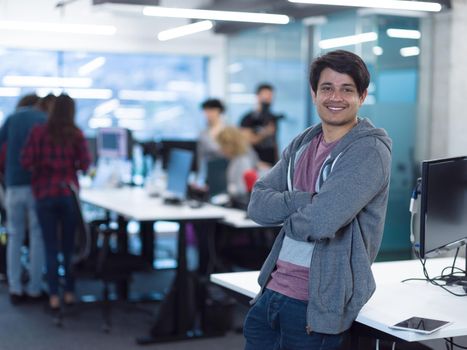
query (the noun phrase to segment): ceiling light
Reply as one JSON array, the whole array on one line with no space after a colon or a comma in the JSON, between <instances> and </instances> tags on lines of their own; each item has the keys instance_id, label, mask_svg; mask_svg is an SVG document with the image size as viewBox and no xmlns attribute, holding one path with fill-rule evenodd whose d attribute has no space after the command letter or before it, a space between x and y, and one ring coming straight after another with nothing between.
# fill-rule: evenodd
<instances>
[{"instance_id":1,"label":"ceiling light","mask_svg":"<svg viewBox=\"0 0 467 350\"><path fill-rule=\"evenodd\" d=\"M20 95L21 91L21 89L19 88L1 87L0 88L0 96L3 97L17 97Z\"/></svg>"},{"instance_id":2,"label":"ceiling light","mask_svg":"<svg viewBox=\"0 0 467 350\"><path fill-rule=\"evenodd\" d=\"M3 85L7 86L30 87L75 87L86 88L91 86L93 82L91 78L73 77L57 77L35 76L24 76L8 75L3 78Z\"/></svg>"},{"instance_id":3,"label":"ceiling light","mask_svg":"<svg viewBox=\"0 0 467 350\"><path fill-rule=\"evenodd\" d=\"M420 54L420 50L419 47L415 46L411 46L413 47L405 47L400 49L400 52L401 56L405 57L416 56Z\"/></svg>"},{"instance_id":4,"label":"ceiling light","mask_svg":"<svg viewBox=\"0 0 467 350\"><path fill-rule=\"evenodd\" d=\"M379 46L374 46L372 50L374 55L379 56L381 56L383 53L383 48Z\"/></svg>"},{"instance_id":5,"label":"ceiling light","mask_svg":"<svg viewBox=\"0 0 467 350\"><path fill-rule=\"evenodd\" d=\"M103 128L107 127L111 127L113 123L111 118L109 117L93 117L88 120L88 126L92 129Z\"/></svg>"},{"instance_id":6,"label":"ceiling light","mask_svg":"<svg viewBox=\"0 0 467 350\"><path fill-rule=\"evenodd\" d=\"M285 15L260 13L227 11L219 11L196 9L173 8L154 6L147 6L143 8L143 14L147 16L167 17L178 18L202 19L209 20L230 21L258 23L277 24L285 24L289 23L289 17Z\"/></svg>"},{"instance_id":7,"label":"ceiling light","mask_svg":"<svg viewBox=\"0 0 467 350\"><path fill-rule=\"evenodd\" d=\"M213 27L213 22L208 20L204 20L206 21L202 21L182 26L162 31L158 35L158 39L161 41L165 41L201 32L209 30Z\"/></svg>"},{"instance_id":8,"label":"ceiling light","mask_svg":"<svg viewBox=\"0 0 467 350\"><path fill-rule=\"evenodd\" d=\"M11 30L31 31L50 32L65 33L80 34L103 35L114 35L118 29L114 26L110 25L99 25L79 24L57 23L38 22L26 21L0 21L0 29Z\"/></svg>"},{"instance_id":9,"label":"ceiling light","mask_svg":"<svg viewBox=\"0 0 467 350\"><path fill-rule=\"evenodd\" d=\"M100 117L109 114L120 106L120 103L118 99L112 99L107 101L106 101L97 106L94 110L93 116L96 117Z\"/></svg>"},{"instance_id":10,"label":"ceiling light","mask_svg":"<svg viewBox=\"0 0 467 350\"><path fill-rule=\"evenodd\" d=\"M319 47L322 49L327 49L346 46L353 45L366 42L377 41L378 37L377 33L373 32L366 33L358 34L355 35L335 38L322 40L319 43Z\"/></svg>"},{"instance_id":11,"label":"ceiling light","mask_svg":"<svg viewBox=\"0 0 467 350\"><path fill-rule=\"evenodd\" d=\"M78 99L87 99L104 100L112 98L113 93L111 89L88 89L72 88L54 89L44 88L36 89L36 93L39 97L43 97L50 93L55 95L59 95L63 93L68 94L71 98Z\"/></svg>"},{"instance_id":12,"label":"ceiling light","mask_svg":"<svg viewBox=\"0 0 467 350\"><path fill-rule=\"evenodd\" d=\"M412 11L439 12L442 8L441 4L433 2L410 1L396 0L324 0L288 0L289 2L296 3L308 4L323 5L340 6L363 7L385 9L407 10Z\"/></svg>"},{"instance_id":13,"label":"ceiling light","mask_svg":"<svg viewBox=\"0 0 467 350\"><path fill-rule=\"evenodd\" d=\"M64 91L71 97L77 99L91 99L104 100L112 98L113 92L111 89L71 89L69 88Z\"/></svg>"},{"instance_id":14,"label":"ceiling light","mask_svg":"<svg viewBox=\"0 0 467 350\"><path fill-rule=\"evenodd\" d=\"M105 64L106 60L106 58L101 56L96 58L81 66L78 70L78 74L81 76L87 75L97 69L101 67Z\"/></svg>"},{"instance_id":15,"label":"ceiling light","mask_svg":"<svg viewBox=\"0 0 467 350\"><path fill-rule=\"evenodd\" d=\"M388 28L386 32L388 36L393 38L414 39L420 39L421 37L421 32L417 30L398 29L394 28Z\"/></svg>"},{"instance_id":16,"label":"ceiling light","mask_svg":"<svg viewBox=\"0 0 467 350\"><path fill-rule=\"evenodd\" d=\"M145 117L145 109L142 107L120 107L115 110L114 114L117 119L144 119Z\"/></svg>"},{"instance_id":17,"label":"ceiling light","mask_svg":"<svg viewBox=\"0 0 467 350\"><path fill-rule=\"evenodd\" d=\"M161 91L139 90L120 90L117 97L121 100L149 101L174 101L177 99L177 95L175 92L167 91Z\"/></svg>"}]
</instances>

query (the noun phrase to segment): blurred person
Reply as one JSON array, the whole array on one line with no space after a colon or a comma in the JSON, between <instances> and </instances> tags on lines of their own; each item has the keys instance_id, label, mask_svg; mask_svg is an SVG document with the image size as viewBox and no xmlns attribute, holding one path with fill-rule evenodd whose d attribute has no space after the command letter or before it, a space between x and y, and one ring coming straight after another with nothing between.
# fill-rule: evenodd
<instances>
[{"instance_id":1,"label":"blurred person","mask_svg":"<svg viewBox=\"0 0 467 350\"><path fill-rule=\"evenodd\" d=\"M36 206L37 214L44 239L46 255L47 280L49 288L49 306L54 312L60 309L58 266L58 253L62 252L65 275L64 300L65 304L71 304L75 302L74 289L74 279L71 269L71 261L78 216L73 200L73 188L78 189L77 170L86 171L90 164L90 156L83 133L75 124L75 102L67 95L63 94L58 96L46 124L37 126L32 130L22 155L22 163L24 167L32 171L32 184L33 192L37 202ZM61 239L59 240L58 228L60 223L61 230Z\"/></svg>"},{"instance_id":2,"label":"blurred person","mask_svg":"<svg viewBox=\"0 0 467 350\"><path fill-rule=\"evenodd\" d=\"M281 160L255 184L248 208L249 217L263 225L282 224L282 228L261 270L258 281L261 287L245 320L244 329L247 350L259 349L330 350L339 349L345 334L363 306L370 298L376 287L371 270L382 240L388 198L391 168L391 140L383 129L375 128L368 119L359 118L357 114L367 95L370 77L367 67L360 57L348 51L330 51L312 62L310 74L311 95L322 122L307 129L295 138L284 151Z\"/></svg>"},{"instance_id":3,"label":"blurred person","mask_svg":"<svg viewBox=\"0 0 467 350\"><path fill-rule=\"evenodd\" d=\"M216 137L225 126L223 115L225 108L223 103L218 99L206 99L201 105L204 114L207 122L207 128L202 131L198 139L197 151L198 153L198 161L202 161L206 162L215 158L224 157L217 142Z\"/></svg>"},{"instance_id":4,"label":"blurred person","mask_svg":"<svg viewBox=\"0 0 467 350\"><path fill-rule=\"evenodd\" d=\"M228 194L232 197L238 197L248 194L248 190L244 179L244 175L247 171L258 168L260 161L256 153L249 144L245 136L238 127L227 126L218 134L216 139L219 144L222 153L229 161L227 169L227 188Z\"/></svg>"},{"instance_id":5,"label":"blurred person","mask_svg":"<svg viewBox=\"0 0 467 350\"><path fill-rule=\"evenodd\" d=\"M53 104L54 96L50 95L41 100L36 94L30 94L22 97L17 104L15 112L8 116L0 131L0 144L5 150L5 173L4 180L6 188L5 204L7 215L8 242L7 249L7 270L10 298L11 304L17 304L27 299L32 300L38 300L42 298L42 276L44 265L44 250L43 241L35 209L35 202L31 188L31 173L20 164L20 155L31 129L35 126L46 122L47 114ZM26 234L26 228L29 233L29 280L24 292L21 280L22 271L21 256L21 250Z\"/></svg>"},{"instance_id":6,"label":"blurred person","mask_svg":"<svg viewBox=\"0 0 467 350\"><path fill-rule=\"evenodd\" d=\"M271 112L271 107L274 96L274 89L272 85L265 83L263 83L257 86L256 92L257 104L255 110L248 112L242 119L240 123L242 130L262 161L272 165L276 163L278 158L277 153L277 142L276 138L277 128L277 120L280 118Z\"/></svg>"}]
</instances>

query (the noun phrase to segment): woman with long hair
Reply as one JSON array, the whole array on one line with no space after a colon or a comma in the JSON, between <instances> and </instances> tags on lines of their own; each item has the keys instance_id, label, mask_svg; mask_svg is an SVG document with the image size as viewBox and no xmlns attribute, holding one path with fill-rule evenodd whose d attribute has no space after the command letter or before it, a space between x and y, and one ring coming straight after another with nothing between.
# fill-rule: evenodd
<instances>
[{"instance_id":1,"label":"woman with long hair","mask_svg":"<svg viewBox=\"0 0 467 350\"><path fill-rule=\"evenodd\" d=\"M49 287L49 307L56 312L60 307L58 267L58 253L62 252L65 275L64 302L71 305L74 301L74 280L71 270L71 257L73 249L77 218L76 208L73 201L72 187L78 188L77 170L85 171L90 165L90 156L83 133L75 124L75 102L67 95L63 94L57 97L53 108L46 124L34 127L31 132L26 145L23 150L22 159L23 166L32 171L32 187L36 202L36 209L45 244L47 275L47 280ZM59 239L58 228L61 227L61 239Z\"/></svg>"}]
</instances>

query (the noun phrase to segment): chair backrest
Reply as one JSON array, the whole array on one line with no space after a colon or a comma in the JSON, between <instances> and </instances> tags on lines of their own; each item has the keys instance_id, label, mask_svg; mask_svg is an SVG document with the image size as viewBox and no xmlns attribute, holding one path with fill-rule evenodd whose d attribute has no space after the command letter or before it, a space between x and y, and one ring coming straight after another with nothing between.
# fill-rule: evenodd
<instances>
[{"instance_id":1,"label":"chair backrest","mask_svg":"<svg viewBox=\"0 0 467 350\"><path fill-rule=\"evenodd\" d=\"M77 222L78 222L76 235L75 242L75 247L73 257L73 264L77 264L83 261L89 257L91 253L92 245L92 239L90 230L88 225L84 219L81 206L81 202L79 196L78 189L73 185L68 185L71 190L74 203L76 208Z\"/></svg>"}]
</instances>

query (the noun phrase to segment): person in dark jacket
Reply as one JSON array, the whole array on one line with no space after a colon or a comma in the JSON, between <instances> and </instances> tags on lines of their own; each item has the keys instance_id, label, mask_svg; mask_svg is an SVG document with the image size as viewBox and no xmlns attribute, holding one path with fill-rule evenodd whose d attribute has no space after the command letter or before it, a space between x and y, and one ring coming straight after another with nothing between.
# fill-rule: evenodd
<instances>
[{"instance_id":1,"label":"person in dark jacket","mask_svg":"<svg viewBox=\"0 0 467 350\"><path fill-rule=\"evenodd\" d=\"M26 300L42 300L42 278L44 266L44 247L35 209L35 202L31 188L31 173L20 164L20 155L31 129L37 125L45 123L46 119L54 100L54 95L49 95L42 99L33 93L22 97L17 104L15 112L8 116L0 131L0 144L5 151L5 170L3 179L6 189L5 205L7 220L8 243L7 250L7 270L10 298L11 303L15 305ZM29 234L29 280L24 292L21 280L22 271L21 256L21 248L25 239L27 230Z\"/></svg>"},{"instance_id":2,"label":"person in dark jacket","mask_svg":"<svg viewBox=\"0 0 467 350\"><path fill-rule=\"evenodd\" d=\"M37 214L44 239L46 255L47 280L49 287L49 304L52 309L57 311L60 307L58 267L57 255L60 251L63 256L63 264L65 272L64 301L66 305L74 302L74 279L71 270L71 260L74 243L75 232L78 219L72 193L73 188L78 189L77 170L86 171L90 164L90 156L84 136L80 129L74 123L75 104L72 98L63 94L56 98L55 104L46 124L37 126L32 130L22 155L22 163L24 167L32 171L32 188L37 204ZM61 238L59 241L58 229L60 223L61 230Z\"/></svg>"},{"instance_id":3,"label":"person in dark jacket","mask_svg":"<svg viewBox=\"0 0 467 350\"><path fill-rule=\"evenodd\" d=\"M367 67L360 57L348 51L338 50L319 57L312 63L310 77L312 96L322 123L307 129L293 140L283 153L281 160L254 185L247 214L259 224L282 224L282 228L260 272L259 281L261 288L245 320L244 331L247 350L262 349L326 350L339 348L345 331L349 329L361 309L375 291L375 282L370 269L381 243L387 205L391 163L391 141L385 131L374 127L369 120L357 117L357 113L366 98L370 77Z\"/></svg>"}]
</instances>

